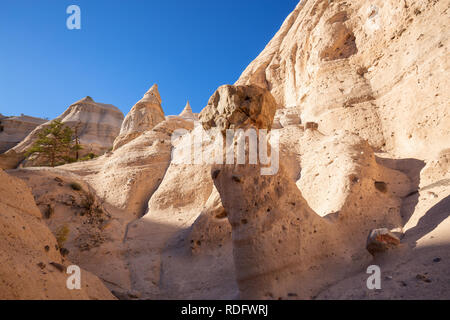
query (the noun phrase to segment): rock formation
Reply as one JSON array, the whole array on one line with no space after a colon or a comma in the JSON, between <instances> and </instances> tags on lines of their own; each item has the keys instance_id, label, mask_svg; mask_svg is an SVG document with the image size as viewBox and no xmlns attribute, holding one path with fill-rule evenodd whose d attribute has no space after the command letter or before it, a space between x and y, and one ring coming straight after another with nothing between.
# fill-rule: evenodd
<instances>
[{"instance_id":1,"label":"rock formation","mask_svg":"<svg viewBox=\"0 0 450 320\"><path fill-rule=\"evenodd\" d=\"M258 127L270 129L276 109L275 101L271 94L267 90L254 86L234 86L226 85L219 88L209 100L208 104L202 111L199 118L206 131L212 127L217 127L223 132L228 129L244 128L253 125Z\"/></svg>"},{"instance_id":2,"label":"rock formation","mask_svg":"<svg viewBox=\"0 0 450 320\"><path fill-rule=\"evenodd\" d=\"M80 152L82 155L90 153L100 155L112 148L113 142L119 132L123 117L122 112L115 106L96 102L90 97L86 97L71 105L65 112L53 120L59 120L66 125L77 131L80 143L83 148ZM4 154L0 156L0 167L7 169L16 168L25 158L25 153L33 144L37 140L39 132L51 122L47 122L34 129L24 140ZM24 166L33 166L41 164L37 158L32 161L23 163Z\"/></svg>"},{"instance_id":3,"label":"rock formation","mask_svg":"<svg viewBox=\"0 0 450 320\"><path fill-rule=\"evenodd\" d=\"M161 182L170 163L171 157L171 135L174 130L182 128L188 130L193 130L193 123L178 119L173 119L162 122L153 129L143 133L138 137L134 139L112 153L108 153L101 157L87 163L77 163L61 167L82 176L92 185L98 194L116 207L127 211L138 217L143 215L148 201Z\"/></svg>"},{"instance_id":4,"label":"rock formation","mask_svg":"<svg viewBox=\"0 0 450 320\"><path fill-rule=\"evenodd\" d=\"M40 216L38 237L49 233L43 221L56 236L62 224L71 231L58 255L50 260L62 263L67 259L98 276L119 299L444 299L450 297L448 262L450 258L450 145L448 75L449 67L447 26L450 21L447 3L438 0L374 1L352 1L302 0L266 48L244 72L236 84L219 87L198 117L202 125L193 125L196 118L188 104L180 115L164 117L156 85L130 110L111 151L91 161L66 165L56 168L26 168L7 171L11 175L22 179L19 190L5 188L14 179L0 172L7 183L0 186L0 204L7 203L7 216L30 211ZM259 133L268 131L268 135L257 136L258 158L250 164L253 139L247 134L236 133L229 144L224 143L224 132L229 129L253 129ZM366 287L367 267L375 264L383 270L382 290L371 291ZM11 285L20 282L14 269L27 273L17 265L7 270ZM39 208L20 208L33 200L24 183L31 189ZM245 147L244 163L238 162L240 145ZM0 293L9 299L14 291L0 287ZM12 164L21 156L19 150L7 159ZM17 242L9 238L2 241L4 247ZM268 163L260 154L261 150L269 157ZM223 161L229 153L234 162ZM32 288L42 288L44 284L36 283ZM275 164L275 171L264 170Z\"/></svg>"},{"instance_id":5,"label":"rock formation","mask_svg":"<svg viewBox=\"0 0 450 320\"><path fill-rule=\"evenodd\" d=\"M122 124L119 135L114 142L114 150L118 149L118 148L136 138L145 132L150 130L165 119L164 113L161 106L162 101L159 93L157 84L154 84L147 92L142 99L135 104L125 118Z\"/></svg>"},{"instance_id":6,"label":"rock formation","mask_svg":"<svg viewBox=\"0 0 450 320\"><path fill-rule=\"evenodd\" d=\"M15 146L19 143L32 131L38 126L46 122L46 120L28 116L23 115L19 116L8 117L0 116L0 154L6 151Z\"/></svg>"},{"instance_id":7,"label":"rock formation","mask_svg":"<svg viewBox=\"0 0 450 320\"><path fill-rule=\"evenodd\" d=\"M447 59L449 38L446 29L449 19L446 1L424 1L420 0L396 1L321 1L306 0L300 2L265 49L248 67L236 84L253 84L270 89L280 108L294 108L299 110L303 122L313 121L319 123L325 134L330 134L339 129L345 129L367 139L375 149L391 152L399 157L425 158L432 157L441 151L443 140L450 140L450 116L448 106L449 94L444 88L448 87L449 58Z\"/></svg>"},{"instance_id":8,"label":"rock formation","mask_svg":"<svg viewBox=\"0 0 450 320\"><path fill-rule=\"evenodd\" d=\"M179 117L184 118L182 119L194 121L198 120L196 116L193 114L192 109L188 100L185 107L183 110L179 115Z\"/></svg>"},{"instance_id":9,"label":"rock formation","mask_svg":"<svg viewBox=\"0 0 450 320\"><path fill-rule=\"evenodd\" d=\"M33 197L29 189L22 180L8 176L4 171L0 170L0 178L2 182L0 186L0 240L1 253L0 266L0 299L52 299L56 300L65 299L110 299L114 298L97 277L82 269L81 290L68 290L66 283L69 276L65 271L67 267L73 264L70 261L62 257L56 239L42 220L42 216L34 201Z\"/></svg>"},{"instance_id":10,"label":"rock formation","mask_svg":"<svg viewBox=\"0 0 450 320\"><path fill-rule=\"evenodd\" d=\"M368 260L365 242L368 232L379 224L395 228L401 225L400 211L401 197L410 192L408 179L401 174L377 165L372 150L359 137L326 137L315 130L304 132L302 128L293 127L294 135L288 126L283 133L281 159L289 159L295 151L286 145L287 141L301 148L300 163L290 163L289 170L284 169L285 160L281 166L279 172L271 176L261 175L259 164L226 164L213 166L212 173L233 230L234 261L241 298L248 299L282 298L287 299L294 297L302 299L314 297L319 289L333 279L342 278L357 269ZM334 201L343 201L334 207L319 207L327 218L323 218L312 210L295 184L293 171L301 168L302 177L317 178L312 181L300 183L301 190L311 191L308 203L323 205L327 187L330 188L330 196L325 202L329 205ZM237 125L248 122L241 118L237 120L224 108L216 115L223 122ZM337 165L343 174L342 178L327 176L328 166ZM320 183L317 175L311 169L325 175L326 182ZM314 159L308 159L311 150L322 150L322 157L313 152ZM317 182L321 185L321 198L316 198L318 190L313 189ZM222 97L226 101L235 101L232 89L228 96ZM390 187L382 190L377 189L378 182ZM253 124L255 129L264 128L264 124ZM230 145L233 149L240 137L235 137L236 143ZM333 182L340 184L333 190ZM326 265L333 265L332 272ZM372 207L366 207L365 203L370 203ZM236 104L236 109L241 109L240 105ZM385 211L386 206L390 207L389 211ZM264 114L264 108L258 111ZM326 163L321 164L322 158Z\"/></svg>"}]
</instances>

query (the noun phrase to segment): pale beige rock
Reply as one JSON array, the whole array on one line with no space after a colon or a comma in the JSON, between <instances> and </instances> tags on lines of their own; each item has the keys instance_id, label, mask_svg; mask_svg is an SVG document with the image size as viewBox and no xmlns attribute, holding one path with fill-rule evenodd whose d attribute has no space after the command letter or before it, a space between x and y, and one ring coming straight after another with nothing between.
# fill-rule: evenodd
<instances>
[{"instance_id":1,"label":"pale beige rock","mask_svg":"<svg viewBox=\"0 0 450 320\"><path fill-rule=\"evenodd\" d=\"M83 253L74 238L68 238L69 258L102 278L121 298L162 299L213 299L236 298L265 299L322 299L337 298L380 299L424 298L441 299L450 297L448 266L450 237L449 198L450 165L448 115L448 35L445 28L449 19L445 1L337 1L303 0L287 19L279 32L257 59L249 66L235 86L220 86L200 115L203 126L195 126L188 105L179 116L169 116L153 129L145 127L119 148L93 161L63 166L59 168L16 171L32 188L43 209L55 199L55 220L49 222L51 229L59 223L69 223L75 229L82 219L68 219L78 209L62 209L67 196L73 195L76 205L82 199L64 184L71 179L96 192L96 198L111 215L111 227L99 232L90 226L81 227L77 236L106 235L111 238ZM225 128L269 128L272 144L279 135L280 169L275 175L261 176L262 165L222 165L213 163L214 143ZM387 228L399 236L401 243L381 256L372 257L366 249L367 236L372 229ZM382 291L371 291L366 288L367 267L374 264L382 267ZM203 158L198 163L191 153L176 153L196 149L203 151ZM211 140L195 141L200 134L207 134ZM63 186L54 180L55 174L62 179ZM160 97L150 99L160 105Z\"/></svg>"},{"instance_id":2,"label":"pale beige rock","mask_svg":"<svg viewBox=\"0 0 450 320\"><path fill-rule=\"evenodd\" d=\"M278 173L271 176L261 176L260 165L215 165L212 172L218 190L232 227L234 260L241 299L311 299L330 282L342 279L356 272L370 259L365 249L365 241L370 230L380 225L388 225L393 228L401 226L402 221L400 216L401 198L410 191L409 180L401 174L378 165L370 147L358 137L349 134L328 138L316 130L305 131L296 125L281 130L280 144L282 163L293 158L287 171L281 163ZM308 190L309 201L316 204L324 212L321 217L310 208L295 184L295 178L299 179L301 173L301 190ZM315 169L324 173L327 181L315 181L318 175L311 171ZM381 191L377 189L377 181L389 181L389 191L386 182L382 182L386 188ZM328 175L327 171L335 173L337 167L342 175L341 179ZM330 198L323 198L323 188L329 188ZM319 182L321 190L313 188ZM336 161L336 167L328 168Z\"/></svg>"},{"instance_id":3,"label":"pale beige rock","mask_svg":"<svg viewBox=\"0 0 450 320\"><path fill-rule=\"evenodd\" d=\"M64 251L68 250L67 256L73 263L98 276L110 290L121 291L130 291L129 275L124 254L123 238L126 231L126 225L134 218L129 212L118 210L111 206L98 196L93 189L78 176L65 170L49 168L28 168L9 171L11 175L23 179L31 190L45 222L53 234L57 237L63 228L67 231L67 237L60 245ZM107 256L108 263L104 263Z\"/></svg>"},{"instance_id":4,"label":"pale beige rock","mask_svg":"<svg viewBox=\"0 0 450 320\"><path fill-rule=\"evenodd\" d=\"M272 124L276 109L276 104L274 99L268 90L263 89L256 86L235 86L225 85L218 88L209 100L208 105L204 108L200 114L200 121L206 131L213 127L217 127L223 132L228 129L232 129L245 128L251 125L257 126L263 129L270 129Z\"/></svg>"},{"instance_id":5,"label":"pale beige rock","mask_svg":"<svg viewBox=\"0 0 450 320\"><path fill-rule=\"evenodd\" d=\"M280 108L294 108L299 110L303 122L313 121L319 123L324 134L330 134L339 129L345 129L367 139L374 148L383 149L400 157L431 158L442 149L444 141L450 141L450 111L448 86L450 63L448 57L449 35L445 28L450 22L446 1L350 1L322 1L306 0L300 2L265 49L246 69L236 84L254 84L270 89Z\"/></svg>"},{"instance_id":6,"label":"pale beige rock","mask_svg":"<svg viewBox=\"0 0 450 320\"><path fill-rule=\"evenodd\" d=\"M214 299L235 298L237 293L232 256L231 231L227 219L223 215L223 208L211 177L211 165L206 162L194 163L193 155L188 153L178 155L174 153L170 164L159 187L150 198L146 215L129 225L126 241L130 249L129 258L133 289L143 293L144 297L151 299L165 298L180 299L202 299L207 296ZM192 132L188 132L173 141L174 146L182 145L188 148L200 147L204 151L213 148L213 143L207 141L197 142L194 136L204 133L202 126L196 126ZM200 273L195 270L211 270L207 273Z\"/></svg>"},{"instance_id":7,"label":"pale beige rock","mask_svg":"<svg viewBox=\"0 0 450 320\"><path fill-rule=\"evenodd\" d=\"M232 252L233 248L231 240L231 228L217 190L214 188L201 213L188 229L183 229L173 236L162 253L160 289L160 295L174 299L203 299L207 297L211 299L234 299L238 298L238 293ZM208 272L198 272L198 270L208 270Z\"/></svg>"},{"instance_id":8,"label":"pale beige rock","mask_svg":"<svg viewBox=\"0 0 450 320\"><path fill-rule=\"evenodd\" d=\"M98 195L104 198L107 202L120 209L128 211L136 217L142 216L145 212L148 201L160 184L170 163L171 157L171 135L173 131L178 129L193 130L193 122L180 119L165 120L152 130L147 131L115 151L89 162L66 165L61 168L78 174L93 187Z\"/></svg>"},{"instance_id":9,"label":"pale beige rock","mask_svg":"<svg viewBox=\"0 0 450 320\"><path fill-rule=\"evenodd\" d=\"M338 282L322 291L317 298L322 299L446 299L450 296L450 276L448 272L450 233L450 218L449 214L450 202L450 171L446 170L448 152L444 150L440 155L426 164L420 161L412 159L400 159L393 161L389 159L383 159L384 163L405 171L416 184L417 190L403 199L401 214L405 222L402 231L402 242L405 246L400 250L388 251L383 257L375 262L382 269L382 290L373 291L354 284L365 282L368 274L363 270L355 275ZM421 281L423 274L427 274L427 282Z\"/></svg>"},{"instance_id":10,"label":"pale beige rock","mask_svg":"<svg viewBox=\"0 0 450 320\"><path fill-rule=\"evenodd\" d=\"M190 105L189 101L187 101L187 103L185 107L181 113L179 114L179 118L180 117L186 120L196 121L199 119L194 114Z\"/></svg>"},{"instance_id":11,"label":"pale beige rock","mask_svg":"<svg viewBox=\"0 0 450 320\"><path fill-rule=\"evenodd\" d=\"M114 142L114 150L118 149L118 148L136 138L145 132L155 127L156 125L165 120L164 112L161 106L162 101L159 93L157 84L154 84L147 92L142 99L135 104L125 118L122 125L119 135Z\"/></svg>"},{"instance_id":12,"label":"pale beige rock","mask_svg":"<svg viewBox=\"0 0 450 320\"><path fill-rule=\"evenodd\" d=\"M359 243L348 269L361 263L357 276L339 274L339 263L323 277L330 276L328 285L322 287L309 277L302 278L306 288L312 285L311 298L367 298L371 299L428 298L436 299L449 296L448 275L444 270L448 264L441 262L448 258L448 178L449 114L448 93L443 89L448 80L449 61L446 57L449 42L445 27L450 21L445 1L377 1L369 3L361 1L302 1L288 18L279 32L257 59L244 72L237 84L253 84L270 89L280 107L295 110L309 129L304 132L302 127L281 125L283 112L278 111L273 128L281 128L281 153L287 176L294 180L311 207L347 233L336 237L342 241L350 235L359 239L343 246L350 250ZM376 263L393 275L394 281L384 282L382 294L366 289L366 267L374 262L360 258L368 226L382 227L389 220L389 228L397 226L407 244ZM241 293L254 298L269 288L269 298L279 298L273 292L279 289L286 296L284 280L270 288L270 280L283 263L273 265L274 272L262 273L258 281L249 273L249 283L240 283ZM218 187L236 208L240 215L247 199L240 200L236 194L257 195L265 190L246 186L247 191L230 191L232 182L224 182L225 187ZM412 283L407 274L424 274L424 264L435 276L426 288ZM277 237L269 232L272 242L266 242L267 248L249 240L243 243L255 244L242 253L242 262L250 250L262 250L261 257L275 247ZM250 265L250 270L258 264L270 269L276 258L267 258ZM352 133L368 140L370 146L381 152L374 156L368 145L358 141ZM229 178L242 173L242 182L249 178L246 172L237 168ZM242 232L242 237L250 237L261 232ZM298 280L309 272L298 271ZM287 256L283 248L277 257ZM296 291L286 298L298 298ZM327 258L323 257L322 264L328 264ZM221 196L226 209L228 202ZM256 199L258 203L270 197ZM264 180L263 187L270 183Z\"/></svg>"},{"instance_id":13,"label":"pale beige rock","mask_svg":"<svg viewBox=\"0 0 450 320\"><path fill-rule=\"evenodd\" d=\"M12 171L13 174L24 179L30 185L43 213L51 206L53 214L51 218L46 220L51 230L56 234L60 225L66 225L71 232L65 245L69 252L68 257L84 268L98 275L115 294L121 298L135 296L134 292L141 292L140 288L134 281L135 273L131 264L133 257L139 254L139 247L128 240L128 233L133 234L130 223L143 215L149 199L161 182L169 165L171 156L171 135L174 130L183 129L187 132L193 129L193 123L180 118L165 121L117 150L91 161L67 165L56 168L37 168ZM88 194L92 196L92 213L85 207ZM82 187L81 192L71 189L71 182L78 182ZM161 242L153 237L149 240L155 245ZM164 245L157 249L162 250Z\"/></svg>"},{"instance_id":14,"label":"pale beige rock","mask_svg":"<svg viewBox=\"0 0 450 320\"><path fill-rule=\"evenodd\" d=\"M205 208L194 223L188 238L191 250L194 254L198 254L199 252L224 246L227 241L231 240L231 227L227 218L227 213L222 204L219 193L215 187L205 205Z\"/></svg>"},{"instance_id":15,"label":"pale beige rock","mask_svg":"<svg viewBox=\"0 0 450 320\"><path fill-rule=\"evenodd\" d=\"M82 290L69 290L66 285L68 276L65 272L66 267L72 265L70 261L63 258L59 252L56 239L42 220L41 214L35 203L29 188L19 179L11 177L0 170L0 206L1 210L0 223L1 252L0 257L0 276L2 280L0 284L0 299L110 299L114 298L97 277L84 270L81 270L82 282ZM56 269L60 265L64 267L62 271Z\"/></svg>"},{"instance_id":16,"label":"pale beige rock","mask_svg":"<svg viewBox=\"0 0 450 320\"><path fill-rule=\"evenodd\" d=\"M34 117L27 116L25 115L9 117L5 117L0 115L0 153L5 152L19 143L32 131L38 126L46 122L46 120Z\"/></svg>"},{"instance_id":17,"label":"pale beige rock","mask_svg":"<svg viewBox=\"0 0 450 320\"><path fill-rule=\"evenodd\" d=\"M100 155L111 149L114 139L118 135L123 118L122 112L115 106L96 102L90 97L86 97L71 105L63 114L54 119L60 121L73 129L77 128L80 143L83 148L80 152L80 156L90 153ZM33 144L38 139L38 135L44 127L49 125L50 121L35 128L24 140L4 154L0 155L0 167L7 169L12 169L17 167L25 158L25 153ZM39 159L25 161L21 166L32 166L43 165Z\"/></svg>"},{"instance_id":18,"label":"pale beige rock","mask_svg":"<svg viewBox=\"0 0 450 320\"><path fill-rule=\"evenodd\" d=\"M298 110L296 109L279 109L281 110L277 110L278 116L278 122L279 120L281 127L285 127L293 125L299 125L302 123L300 114Z\"/></svg>"}]
</instances>

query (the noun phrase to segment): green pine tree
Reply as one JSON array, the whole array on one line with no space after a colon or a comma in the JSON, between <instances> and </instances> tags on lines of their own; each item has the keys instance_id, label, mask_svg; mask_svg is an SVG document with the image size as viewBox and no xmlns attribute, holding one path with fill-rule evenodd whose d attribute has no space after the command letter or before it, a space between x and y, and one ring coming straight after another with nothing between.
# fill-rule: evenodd
<instances>
[{"instance_id":1,"label":"green pine tree","mask_svg":"<svg viewBox=\"0 0 450 320\"><path fill-rule=\"evenodd\" d=\"M38 134L38 138L30 149L26 153L27 157L37 154L42 159L44 159L51 168L71 161L70 153L75 150L79 150L80 147L78 143L74 145L72 139L73 131L70 127L66 126L59 120L53 120L49 126L45 128Z\"/></svg>"}]
</instances>

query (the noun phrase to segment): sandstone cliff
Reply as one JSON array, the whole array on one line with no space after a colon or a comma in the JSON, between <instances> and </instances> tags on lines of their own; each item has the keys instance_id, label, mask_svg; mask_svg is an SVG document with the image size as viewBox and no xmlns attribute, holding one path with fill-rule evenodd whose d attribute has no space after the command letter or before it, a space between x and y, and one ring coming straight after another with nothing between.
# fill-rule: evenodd
<instances>
[{"instance_id":1,"label":"sandstone cliff","mask_svg":"<svg viewBox=\"0 0 450 320\"><path fill-rule=\"evenodd\" d=\"M19 143L32 131L38 126L46 122L46 120L28 116L23 115L19 116L8 117L0 116L0 154L6 151L15 146Z\"/></svg>"},{"instance_id":2,"label":"sandstone cliff","mask_svg":"<svg viewBox=\"0 0 450 320\"><path fill-rule=\"evenodd\" d=\"M8 176L4 171L0 170L0 178L2 182L0 186L0 245L1 249L0 262L0 299L53 299L58 300L63 299L115 299L97 277L84 270L81 271L81 290L69 290L65 284L69 276L66 272L66 267L73 264L61 256L56 239L42 220L42 216L34 201L31 191L22 180Z\"/></svg>"},{"instance_id":3,"label":"sandstone cliff","mask_svg":"<svg viewBox=\"0 0 450 320\"><path fill-rule=\"evenodd\" d=\"M95 102L91 97L86 97L69 106L66 111L53 120L59 120L66 125L77 131L80 143L83 148L80 153L82 155L90 153L101 155L112 148L114 140L119 133L123 118L122 112L116 107L112 105ZM36 140L43 127L47 126L51 122L47 122L37 127L23 140L17 145L0 156L0 167L7 169L16 168L25 158L25 153L33 144ZM41 164L38 158L32 161L23 163L24 166L33 166Z\"/></svg>"},{"instance_id":4,"label":"sandstone cliff","mask_svg":"<svg viewBox=\"0 0 450 320\"><path fill-rule=\"evenodd\" d=\"M324 134L331 134L338 129L345 129L367 139L376 150L388 151L399 157L433 158L442 150L442 141L450 141L450 117L448 103L450 97L448 91L450 62L448 58L449 35L447 28L449 21L448 3L444 1L411 0L403 1L321 1L305 0L300 2L265 49L244 71L237 84L256 84L270 90L277 101L279 108L293 108L298 110L303 122L316 121Z\"/></svg>"}]
</instances>

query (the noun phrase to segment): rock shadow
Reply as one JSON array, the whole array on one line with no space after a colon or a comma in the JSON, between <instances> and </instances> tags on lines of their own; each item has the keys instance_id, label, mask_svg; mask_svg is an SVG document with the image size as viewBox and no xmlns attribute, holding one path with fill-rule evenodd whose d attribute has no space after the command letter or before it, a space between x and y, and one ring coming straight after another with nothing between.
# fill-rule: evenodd
<instances>
[{"instance_id":1,"label":"rock shadow","mask_svg":"<svg viewBox=\"0 0 450 320\"><path fill-rule=\"evenodd\" d=\"M410 193L403 197L402 206L400 212L402 220L402 224L405 225L409 220L414 212L416 206L418 203L419 197L420 174L425 165L426 165L424 161L412 158L400 159L382 158L377 156L376 159L377 163L385 167L395 170L399 171L407 175L410 180L411 184Z\"/></svg>"}]
</instances>

